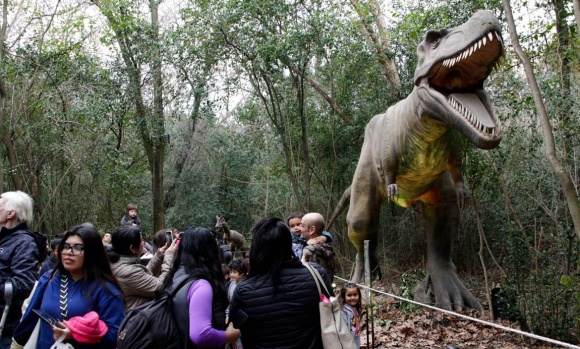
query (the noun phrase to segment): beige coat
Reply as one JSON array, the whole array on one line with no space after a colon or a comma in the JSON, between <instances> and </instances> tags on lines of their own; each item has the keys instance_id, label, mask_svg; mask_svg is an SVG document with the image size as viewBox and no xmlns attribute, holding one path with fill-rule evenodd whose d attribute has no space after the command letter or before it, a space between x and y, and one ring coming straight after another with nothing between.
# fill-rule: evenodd
<instances>
[{"instance_id":1,"label":"beige coat","mask_svg":"<svg viewBox=\"0 0 580 349\"><path fill-rule=\"evenodd\" d=\"M171 268L174 256L174 252L167 251L164 256L159 250L151 259L146 267L141 265L139 257L122 255L119 261L111 264L113 273L120 285L126 301L126 309L129 310L153 300L155 296L155 292L162 289ZM161 264L161 272L158 277L152 275L152 270L159 266Z\"/></svg>"}]
</instances>

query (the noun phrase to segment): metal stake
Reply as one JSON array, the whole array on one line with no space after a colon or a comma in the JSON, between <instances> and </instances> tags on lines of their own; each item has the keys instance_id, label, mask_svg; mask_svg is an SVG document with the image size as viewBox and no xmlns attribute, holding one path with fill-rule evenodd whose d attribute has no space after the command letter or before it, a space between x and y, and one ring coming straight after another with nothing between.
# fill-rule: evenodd
<instances>
[{"instance_id":1,"label":"metal stake","mask_svg":"<svg viewBox=\"0 0 580 349\"><path fill-rule=\"evenodd\" d=\"M370 290L371 286L371 280L370 259L369 250L370 240L364 240L364 247L365 269L365 283L367 286L366 290L367 304L367 348L374 348L374 322L372 298L372 294ZM369 311L370 313L370 326L371 338L369 342Z\"/></svg>"}]
</instances>

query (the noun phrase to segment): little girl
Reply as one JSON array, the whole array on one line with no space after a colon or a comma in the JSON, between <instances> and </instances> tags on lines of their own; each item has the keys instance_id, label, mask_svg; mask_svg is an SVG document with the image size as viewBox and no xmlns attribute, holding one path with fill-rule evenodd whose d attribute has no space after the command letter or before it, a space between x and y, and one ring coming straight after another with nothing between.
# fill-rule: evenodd
<instances>
[{"instance_id":1,"label":"little girl","mask_svg":"<svg viewBox=\"0 0 580 349\"><path fill-rule=\"evenodd\" d=\"M360 348L360 315L362 311L362 297L360 288L354 283L345 283L341 289L339 297L339 301L341 305L342 314L348 326L358 348Z\"/></svg>"}]
</instances>

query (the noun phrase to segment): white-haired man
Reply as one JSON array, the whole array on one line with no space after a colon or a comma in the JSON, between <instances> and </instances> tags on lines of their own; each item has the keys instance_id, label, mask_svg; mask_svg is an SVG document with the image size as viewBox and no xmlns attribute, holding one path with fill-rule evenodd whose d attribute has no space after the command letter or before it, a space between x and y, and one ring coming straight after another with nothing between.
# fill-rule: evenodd
<instances>
[{"instance_id":1,"label":"white-haired man","mask_svg":"<svg viewBox=\"0 0 580 349\"><path fill-rule=\"evenodd\" d=\"M33 200L29 195L21 191L12 191L0 194L0 314L4 311L6 303L6 284L11 284L13 297L5 325L0 338L0 349L6 349L10 348L11 339L15 328L18 324L22 315L21 308L24 301L29 295L37 278L37 266L39 262L39 252L34 238L27 225L33 221Z\"/></svg>"}]
</instances>

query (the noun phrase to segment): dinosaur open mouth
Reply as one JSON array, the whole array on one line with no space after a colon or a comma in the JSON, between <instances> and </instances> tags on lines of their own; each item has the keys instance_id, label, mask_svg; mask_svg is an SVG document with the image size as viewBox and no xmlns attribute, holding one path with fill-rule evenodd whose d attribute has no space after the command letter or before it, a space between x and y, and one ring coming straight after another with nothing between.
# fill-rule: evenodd
<instances>
[{"instance_id":1,"label":"dinosaur open mouth","mask_svg":"<svg viewBox=\"0 0 580 349\"><path fill-rule=\"evenodd\" d=\"M430 88L435 90L446 97L447 104L455 110L470 127L487 136L496 137L500 135L501 131L489 104L487 95L483 88L484 82L497 64L503 53L503 43L499 33L492 30L468 45L460 52L449 57L444 58L434 65L427 80Z\"/></svg>"}]
</instances>

